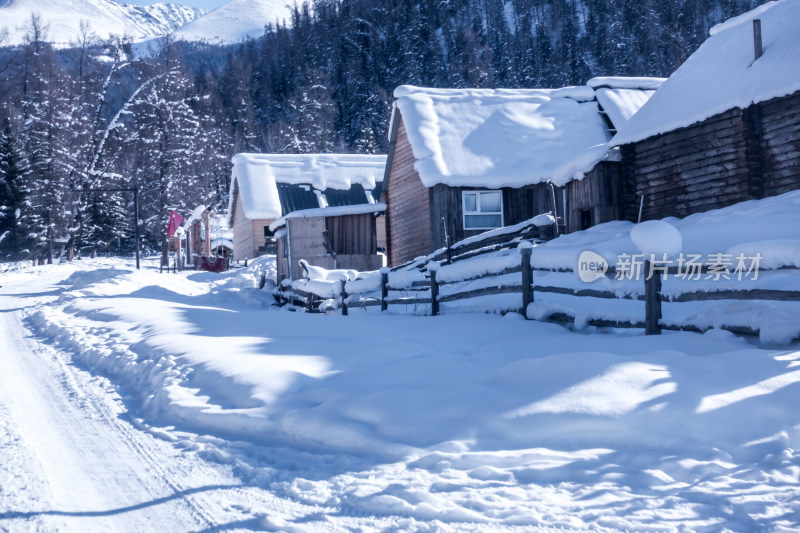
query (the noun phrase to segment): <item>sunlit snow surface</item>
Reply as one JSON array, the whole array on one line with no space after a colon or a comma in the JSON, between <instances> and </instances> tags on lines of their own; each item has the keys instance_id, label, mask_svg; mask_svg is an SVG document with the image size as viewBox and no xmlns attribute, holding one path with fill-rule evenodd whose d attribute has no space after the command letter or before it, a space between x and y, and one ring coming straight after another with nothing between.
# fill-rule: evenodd
<instances>
[{"instance_id":1,"label":"sunlit snow surface","mask_svg":"<svg viewBox=\"0 0 800 533\"><path fill-rule=\"evenodd\" d=\"M291 26L291 10L296 3L285 0L233 0L225 4L177 30L173 35L177 40L192 41L203 41L213 43L234 43L262 36L267 25L285 24Z\"/></svg>"},{"instance_id":2,"label":"sunlit snow surface","mask_svg":"<svg viewBox=\"0 0 800 533\"><path fill-rule=\"evenodd\" d=\"M46 28L44 39L59 46L64 46L79 41L81 23L88 23L90 32L104 40L111 35L131 37L136 42L163 36L192 21L203 14L202 10L176 4L163 3L144 6L135 6L109 0L64 0L52 1L30 0L10 0L8 3L0 2L0 29L6 28L9 33L4 45L18 45L24 42L31 18L34 13L40 16L42 25Z\"/></svg>"},{"instance_id":3,"label":"sunlit snow surface","mask_svg":"<svg viewBox=\"0 0 800 533\"><path fill-rule=\"evenodd\" d=\"M27 324L41 341L74 354L74 364L107 377L117 386L131 415L188 453L234 466L241 482L315 508L311 515L301 516L277 509L257 509L263 529L299 531L391 530L428 531L567 529L658 531L791 531L800 527L800 421L800 353L796 344L771 350L731 335L671 333L660 336L573 333L557 325L522 320L519 316L446 315L433 318L392 315L310 315L273 309L269 292L253 288L261 272L274 273L274 263L270 257L224 275L201 273L159 274L151 260L138 273L127 260L97 260L0 273L0 293L9 306L26 308Z\"/></svg>"}]
</instances>

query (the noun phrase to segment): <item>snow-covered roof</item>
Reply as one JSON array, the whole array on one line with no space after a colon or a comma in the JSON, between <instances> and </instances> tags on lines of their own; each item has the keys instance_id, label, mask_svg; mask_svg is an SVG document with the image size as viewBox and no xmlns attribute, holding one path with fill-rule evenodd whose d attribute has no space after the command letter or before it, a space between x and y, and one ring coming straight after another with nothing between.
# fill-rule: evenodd
<instances>
[{"instance_id":1,"label":"snow-covered roof","mask_svg":"<svg viewBox=\"0 0 800 533\"><path fill-rule=\"evenodd\" d=\"M212 250L220 247L224 247L233 250L234 246L233 245L233 238L216 238L211 240L210 246Z\"/></svg>"},{"instance_id":2,"label":"snow-covered roof","mask_svg":"<svg viewBox=\"0 0 800 533\"><path fill-rule=\"evenodd\" d=\"M277 228L285 225L287 219L321 217L327 217L376 213L380 213L385 211L387 207L385 203L377 203L373 204L367 204L331 207L300 210L292 212L272 222L269 227L274 233Z\"/></svg>"},{"instance_id":3,"label":"snow-covered roof","mask_svg":"<svg viewBox=\"0 0 800 533\"><path fill-rule=\"evenodd\" d=\"M588 86L596 90L600 88L623 89L657 90L666 80L666 78L650 77L627 77L607 76L605 77L597 77L590 79L587 83Z\"/></svg>"},{"instance_id":4,"label":"snow-covered roof","mask_svg":"<svg viewBox=\"0 0 800 533\"><path fill-rule=\"evenodd\" d=\"M354 185L360 185L367 190L372 190L383 178L387 156L381 155L336 154L236 154L232 160L234 166L231 189L238 188L245 216L249 219L275 219L283 215L277 184L308 185L320 191L328 189L348 190ZM230 197L229 213L233 214L234 193Z\"/></svg>"},{"instance_id":5,"label":"snow-covered roof","mask_svg":"<svg viewBox=\"0 0 800 533\"><path fill-rule=\"evenodd\" d=\"M800 17L800 3L796 0L785 0L766 4L748 13L730 20L712 29L711 35L663 85L632 119L619 129L610 145L617 146L638 141L699 122L733 108L744 108L752 104L795 93L800 90L800 33L796 25ZM755 62L752 21L760 17L762 28L763 56Z\"/></svg>"},{"instance_id":6,"label":"snow-covered roof","mask_svg":"<svg viewBox=\"0 0 800 533\"><path fill-rule=\"evenodd\" d=\"M665 78L637 77L596 77L588 81L587 85L595 90L597 100L611 122L613 126L617 130L629 120L649 99L654 93L666 80Z\"/></svg>"},{"instance_id":7,"label":"snow-covered roof","mask_svg":"<svg viewBox=\"0 0 800 533\"><path fill-rule=\"evenodd\" d=\"M206 207L203 205L198 205L194 210L191 215L186 218L183 224L183 227L188 229L194 222L198 221L202 218L203 214L206 210Z\"/></svg>"},{"instance_id":8,"label":"snow-covered roof","mask_svg":"<svg viewBox=\"0 0 800 533\"><path fill-rule=\"evenodd\" d=\"M610 135L601 115L595 90L589 86L568 87L559 89L438 89L401 86L395 90L396 108L401 114L415 159L415 168L426 188L445 183L450 186L505 187L520 187L550 180L559 185L582 176L607 156ZM630 116L663 80L648 78L598 78L608 110L603 107L616 127Z\"/></svg>"},{"instance_id":9,"label":"snow-covered roof","mask_svg":"<svg viewBox=\"0 0 800 533\"><path fill-rule=\"evenodd\" d=\"M655 90L649 90L600 88L596 90L597 101L606 113L613 126L618 129L628 121L648 100L654 94Z\"/></svg>"}]
</instances>

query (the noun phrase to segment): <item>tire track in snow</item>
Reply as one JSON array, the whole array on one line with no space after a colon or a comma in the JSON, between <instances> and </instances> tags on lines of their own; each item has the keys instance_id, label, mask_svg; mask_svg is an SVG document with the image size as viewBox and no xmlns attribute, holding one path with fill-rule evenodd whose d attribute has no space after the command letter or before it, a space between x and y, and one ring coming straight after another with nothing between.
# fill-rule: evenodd
<instances>
[{"instance_id":1,"label":"tire track in snow","mask_svg":"<svg viewBox=\"0 0 800 533\"><path fill-rule=\"evenodd\" d=\"M24 336L18 312L0 314L0 361L6 408L17 423L22 446L29 451L26 468L43 472L44 481L34 488L27 509L9 509L0 528L19 527L26 529L34 522L43 520L52 528L54 520L81 531L138 530L155 529L171 523L170 529L195 529L213 526L211 514L190 495L193 490L215 490L213 486L188 489L169 479L168 471L158 463L169 463L178 452L169 445L133 428L117 416L123 411L104 381L74 369L65 362L57 351L37 344ZM157 450L158 456L149 450Z\"/></svg>"}]
</instances>

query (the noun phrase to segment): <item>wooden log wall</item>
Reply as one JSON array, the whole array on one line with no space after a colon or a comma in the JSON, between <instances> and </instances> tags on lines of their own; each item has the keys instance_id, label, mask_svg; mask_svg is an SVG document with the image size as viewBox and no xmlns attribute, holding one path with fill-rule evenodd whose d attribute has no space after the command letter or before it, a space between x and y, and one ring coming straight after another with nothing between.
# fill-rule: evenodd
<instances>
[{"instance_id":1,"label":"wooden log wall","mask_svg":"<svg viewBox=\"0 0 800 533\"><path fill-rule=\"evenodd\" d=\"M656 136L622 148L624 181L629 184L624 200L625 217L634 221L638 210L639 195L645 194L643 220L649 220L672 216L682 217L756 198L780 194L800 188L800 92L786 97L777 98L743 109L732 109L694 125ZM636 194L629 194L631 185Z\"/></svg>"},{"instance_id":2,"label":"wooden log wall","mask_svg":"<svg viewBox=\"0 0 800 533\"><path fill-rule=\"evenodd\" d=\"M750 198L744 129L741 110L733 109L710 118L701 123L647 139L633 145L632 170L635 176L636 202L641 194L645 194L643 220L659 219L670 216L684 217L694 213L727 206ZM638 213L638 205L626 206L626 213Z\"/></svg>"},{"instance_id":3,"label":"wooden log wall","mask_svg":"<svg viewBox=\"0 0 800 533\"><path fill-rule=\"evenodd\" d=\"M257 257L259 247L263 245L264 235L264 228L268 226L274 220L251 220L246 218L244 212L241 199L238 193L238 187L234 194L236 194L233 223L234 239L234 260L240 260L251 259Z\"/></svg>"},{"instance_id":4,"label":"wooden log wall","mask_svg":"<svg viewBox=\"0 0 800 533\"><path fill-rule=\"evenodd\" d=\"M763 129L762 140L764 163L764 193L769 196L781 194L793 190L800 189L800 92L788 97L774 99L760 104Z\"/></svg>"},{"instance_id":5,"label":"wooden log wall","mask_svg":"<svg viewBox=\"0 0 800 533\"><path fill-rule=\"evenodd\" d=\"M428 189L424 187L414 167L415 161L402 119L398 113L396 117L399 121L389 178L388 187L385 195L387 206L386 222L390 264L397 265L419 256L427 255L431 250L430 206Z\"/></svg>"}]
</instances>

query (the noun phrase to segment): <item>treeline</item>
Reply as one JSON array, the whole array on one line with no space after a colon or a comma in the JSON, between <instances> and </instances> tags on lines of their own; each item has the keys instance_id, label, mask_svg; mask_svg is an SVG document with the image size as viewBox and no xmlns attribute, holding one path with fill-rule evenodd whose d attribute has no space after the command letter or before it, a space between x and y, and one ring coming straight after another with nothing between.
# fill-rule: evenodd
<instances>
[{"instance_id":1,"label":"treeline","mask_svg":"<svg viewBox=\"0 0 800 533\"><path fill-rule=\"evenodd\" d=\"M23 47L0 49L0 257L13 259L97 251L117 243L129 249L132 230L131 194L108 189L140 189L144 239L153 250L165 245L163 230L170 208L186 213L198 204L226 206L231 154L244 151L296 152L384 152L393 89L401 84L447 87L554 87L581 83L597 75L667 76L704 41L712 25L756 6L755 0L317 0L295 8L290 27L266 27L264 37L231 47L161 42L146 51L120 38L100 43L85 25L69 50L54 50L47 42L47 26L32 15Z\"/></svg>"}]
</instances>

